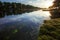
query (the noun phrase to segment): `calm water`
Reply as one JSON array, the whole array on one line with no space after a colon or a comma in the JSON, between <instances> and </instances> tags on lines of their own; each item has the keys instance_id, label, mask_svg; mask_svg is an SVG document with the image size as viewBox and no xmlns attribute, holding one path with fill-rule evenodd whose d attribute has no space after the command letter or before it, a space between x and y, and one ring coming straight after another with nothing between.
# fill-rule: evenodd
<instances>
[{"instance_id":1,"label":"calm water","mask_svg":"<svg viewBox=\"0 0 60 40\"><path fill-rule=\"evenodd\" d=\"M42 25L44 20L49 20L51 18L49 17L50 15L49 11L44 11L40 10L38 11L31 12L29 13L25 13L21 15L15 15L5 16L4 18L0 18L0 31L5 29L6 27L8 31L9 29L13 28L11 29L19 29L20 30L20 34L17 35L21 35L17 38L15 39L19 39L20 37L20 40L36 40L36 38L37 38L40 27L38 27ZM6 30L6 32L7 32L7 31ZM17 37L17 36L16 35L16 37Z\"/></svg>"}]
</instances>

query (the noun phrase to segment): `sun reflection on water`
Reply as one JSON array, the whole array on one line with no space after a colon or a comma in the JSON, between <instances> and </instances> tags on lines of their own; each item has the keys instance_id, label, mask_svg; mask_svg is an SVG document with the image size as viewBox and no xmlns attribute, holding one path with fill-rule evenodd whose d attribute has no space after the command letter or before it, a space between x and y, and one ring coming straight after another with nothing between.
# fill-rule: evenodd
<instances>
[{"instance_id":1,"label":"sun reflection on water","mask_svg":"<svg viewBox=\"0 0 60 40\"><path fill-rule=\"evenodd\" d=\"M46 16L51 16L50 12L48 11L44 11L41 10L33 12L30 14L28 15L32 15L43 16L48 17Z\"/></svg>"}]
</instances>

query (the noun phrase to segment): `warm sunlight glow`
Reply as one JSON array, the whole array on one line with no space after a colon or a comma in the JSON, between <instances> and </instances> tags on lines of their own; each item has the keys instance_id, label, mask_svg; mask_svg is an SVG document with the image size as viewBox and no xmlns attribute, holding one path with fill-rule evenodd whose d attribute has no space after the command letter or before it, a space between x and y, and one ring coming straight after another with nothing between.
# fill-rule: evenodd
<instances>
[{"instance_id":1,"label":"warm sunlight glow","mask_svg":"<svg viewBox=\"0 0 60 40\"><path fill-rule=\"evenodd\" d=\"M40 11L31 12L33 13L28 15L33 15L34 14L35 15L47 17L51 16L49 11L45 11L39 10Z\"/></svg>"},{"instance_id":2,"label":"warm sunlight glow","mask_svg":"<svg viewBox=\"0 0 60 40\"><path fill-rule=\"evenodd\" d=\"M45 11L44 14L45 12L45 16L50 16L52 15L48 12L50 11Z\"/></svg>"},{"instance_id":3,"label":"warm sunlight glow","mask_svg":"<svg viewBox=\"0 0 60 40\"><path fill-rule=\"evenodd\" d=\"M50 1L45 1L43 2L41 7L43 8L47 8L53 5L53 1L55 0L48 0ZM39 3L39 5L40 5L40 4Z\"/></svg>"},{"instance_id":4,"label":"warm sunlight glow","mask_svg":"<svg viewBox=\"0 0 60 40\"><path fill-rule=\"evenodd\" d=\"M45 3L44 7L47 8L53 5L53 3L49 2L47 3Z\"/></svg>"},{"instance_id":5,"label":"warm sunlight glow","mask_svg":"<svg viewBox=\"0 0 60 40\"><path fill-rule=\"evenodd\" d=\"M24 0L19 1L24 4L32 5L37 7L44 8L48 8L48 7L53 5L53 1L55 0L28 0L26 1Z\"/></svg>"}]
</instances>

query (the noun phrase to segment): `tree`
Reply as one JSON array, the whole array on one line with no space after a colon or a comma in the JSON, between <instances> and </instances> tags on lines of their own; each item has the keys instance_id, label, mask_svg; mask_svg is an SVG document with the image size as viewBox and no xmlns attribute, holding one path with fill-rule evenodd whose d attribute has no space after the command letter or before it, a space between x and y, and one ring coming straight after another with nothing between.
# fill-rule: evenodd
<instances>
[{"instance_id":1,"label":"tree","mask_svg":"<svg viewBox=\"0 0 60 40\"><path fill-rule=\"evenodd\" d=\"M32 6L31 5L27 5L19 3L13 2L12 3L8 2L1 2L0 0L0 16L2 17L6 15L19 14L21 14L25 12L29 12L34 11L40 8ZM31 9L31 10L30 11L30 9ZM34 10L33 11L33 9L34 9Z\"/></svg>"},{"instance_id":2,"label":"tree","mask_svg":"<svg viewBox=\"0 0 60 40\"><path fill-rule=\"evenodd\" d=\"M51 12L52 16L50 17L55 18L60 18L60 0L56 0L52 3L54 3L53 6L49 7L51 8L55 8L50 10L53 10Z\"/></svg>"}]
</instances>

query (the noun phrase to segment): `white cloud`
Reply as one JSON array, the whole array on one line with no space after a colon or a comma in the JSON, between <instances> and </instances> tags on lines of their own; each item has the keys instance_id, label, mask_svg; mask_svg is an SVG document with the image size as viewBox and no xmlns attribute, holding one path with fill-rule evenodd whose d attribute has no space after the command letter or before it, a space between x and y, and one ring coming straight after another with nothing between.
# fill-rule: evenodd
<instances>
[{"instance_id":1,"label":"white cloud","mask_svg":"<svg viewBox=\"0 0 60 40\"><path fill-rule=\"evenodd\" d=\"M34 1L29 1L25 4L33 5L39 7L46 7L47 8L52 5L53 0L36 0Z\"/></svg>"},{"instance_id":2,"label":"white cloud","mask_svg":"<svg viewBox=\"0 0 60 40\"><path fill-rule=\"evenodd\" d=\"M12 2L19 2L25 4L27 4L39 7L45 7L43 6L48 7L46 6L52 3L52 1L55 1L53 0L0 0L2 1L6 1L9 2L7 1Z\"/></svg>"}]
</instances>

